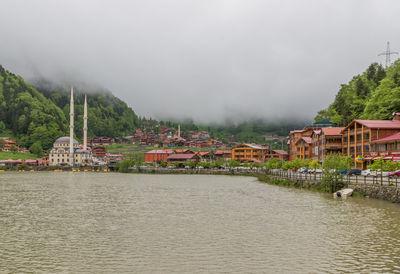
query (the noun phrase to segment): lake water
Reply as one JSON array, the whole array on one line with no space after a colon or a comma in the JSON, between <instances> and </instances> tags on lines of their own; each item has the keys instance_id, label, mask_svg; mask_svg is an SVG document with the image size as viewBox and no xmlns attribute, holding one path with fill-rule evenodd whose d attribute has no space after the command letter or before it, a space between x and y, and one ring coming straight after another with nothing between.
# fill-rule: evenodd
<instances>
[{"instance_id":1,"label":"lake water","mask_svg":"<svg viewBox=\"0 0 400 274\"><path fill-rule=\"evenodd\" d=\"M352 198L345 201L333 200L331 195L264 184L251 177L212 176L204 175L154 175L95 173L12 173L0 173L0 272L13 273L29 272L100 273L250 273L383 272L400 272L400 206L377 200Z\"/></svg>"}]
</instances>

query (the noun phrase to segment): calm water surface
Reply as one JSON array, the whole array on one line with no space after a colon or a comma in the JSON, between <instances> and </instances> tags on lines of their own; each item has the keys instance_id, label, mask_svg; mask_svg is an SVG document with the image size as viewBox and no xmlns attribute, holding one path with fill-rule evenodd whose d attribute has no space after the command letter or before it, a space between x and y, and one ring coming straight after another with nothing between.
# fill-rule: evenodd
<instances>
[{"instance_id":1,"label":"calm water surface","mask_svg":"<svg viewBox=\"0 0 400 274\"><path fill-rule=\"evenodd\" d=\"M365 199L333 200L330 195L263 184L251 177L164 175L153 175L78 173L43 173L28 174L6 173L0 175L0 272L10 272L121 273L125 272L142 273L253 273L380 272L400 272L400 206L380 201Z\"/></svg>"}]
</instances>

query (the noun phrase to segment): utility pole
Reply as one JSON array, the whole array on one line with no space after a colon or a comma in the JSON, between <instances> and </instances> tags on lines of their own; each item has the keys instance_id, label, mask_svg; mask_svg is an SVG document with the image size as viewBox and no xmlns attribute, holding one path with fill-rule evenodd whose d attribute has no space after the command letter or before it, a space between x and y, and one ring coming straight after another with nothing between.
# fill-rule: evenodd
<instances>
[{"instance_id":1,"label":"utility pole","mask_svg":"<svg viewBox=\"0 0 400 274\"><path fill-rule=\"evenodd\" d=\"M385 55L386 57L385 67L386 69L389 65L390 67L391 62L390 60L390 56L396 54L398 55L398 52L390 51L390 44L388 40L387 45L387 49L386 51L379 54L378 55L378 56L382 56Z\"/></svg>"}]
</instances>

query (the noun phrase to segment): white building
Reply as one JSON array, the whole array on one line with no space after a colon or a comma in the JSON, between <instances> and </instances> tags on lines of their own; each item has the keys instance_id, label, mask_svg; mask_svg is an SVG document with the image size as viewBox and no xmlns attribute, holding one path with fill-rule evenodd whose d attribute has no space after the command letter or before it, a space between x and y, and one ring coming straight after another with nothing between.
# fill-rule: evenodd
<instances>
[{"instance_id":1,"label":"white building","mask_svg":"<svg viewBox=\"0 0 400 274\"><path fill-rule=\"evenodd\" d=\"M88 166L93 165L96 159L93 156L92 152L87 146L87 101L85 95L84 114L84 125L83 129L84 143L82 147L80 147L78 142L73 138L74 126L74 109L73 90L71 87L70 119L70 137L66 136L58 138L54 143L52 148L49 154L49 166L61 166L65 165L74 166Z\"/></svg>"}]
</instances>

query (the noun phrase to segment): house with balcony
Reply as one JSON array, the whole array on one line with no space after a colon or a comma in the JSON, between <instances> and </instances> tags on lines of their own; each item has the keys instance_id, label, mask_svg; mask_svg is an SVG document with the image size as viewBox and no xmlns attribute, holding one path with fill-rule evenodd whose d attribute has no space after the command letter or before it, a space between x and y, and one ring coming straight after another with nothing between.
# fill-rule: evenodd
<instances>
[{"instance_id":1,"label":"house with balcony","mask_svg":"<svg viewBox=\"0 0 400 274\"><path fill-rule=\"evenodd\" d=\"M259 145L253 144L240 144L238 145L232 149L232 159L236 161L245 162L265 162L266 159L269 152L268 148Z\"/></svg>"},{"instance_id":2,"label":"house with balcony","mask_svg":"<svg viewBox=\"0 0 400 274\"><path fill-rule=\"evenodd\" d=\"M293 160L297 158L298 156L299 151L298 142L304 137L311 137L312 134L315 129L313 128L306 128L308 129L290 131L289 138L288 143L287 141L288 147L289 160Z\"/></svg>"},{"instance_id":3,"label":"house with balcony","mask_svg":"<svg viewBox=\"0 0 400 274\"><path fill-rule=\"evenodd\" d=\"M299 138L295 144L295 146L296 158L303 159L301 160L307 159L311 159L312 157L312 148L313 150L312 142L312 138L310 137L301 137L300 140Z\"/></svg>"},{"instance_id":4,"label":"house with balcony","mask_svg":"<svg viewBox=\"0 0 400 274\"><path fill-rule=\"evenodd\" d=\"M272 159L284 160L288 160L289 156L288 152L287 152L283 150L271 150L267 156L267 160Z\"/></svg>"},{"instance_id":5,"label":"house with balcony","mask_svg":"<svg viewBox=\"0 0 400 274\"><path fill-rule=\"evenodd\" d=\"M399 132L400 132L400 113L394 113L393 116L394 116L393 120L354 120L342 130L342 154L353 157L355 159L360 155L364 158L369 158L377 155L374 149L379 148L379 144L385 144L387 148L388 143L384 143L389 140L381 140ZM363 166L354 161L356 167L359 166ZM380 140L378 143L374 141ZM379 142L383 141L383 143Z\"/></svg>"},{"instance_id":6,"label":"house with balcony","mask_svg":"<svg viewBox=\"0 0 400 274\"><path fill-rule=\"evenodd\" d=\"M322 162L325 156L334 153L342 153L342 135L341 131L345 128L341 127L325 127L327 128L322 128L318 130L314 130L311 136L313 149L312 154L312 158Z\"/></svg>"}]
</instances>

